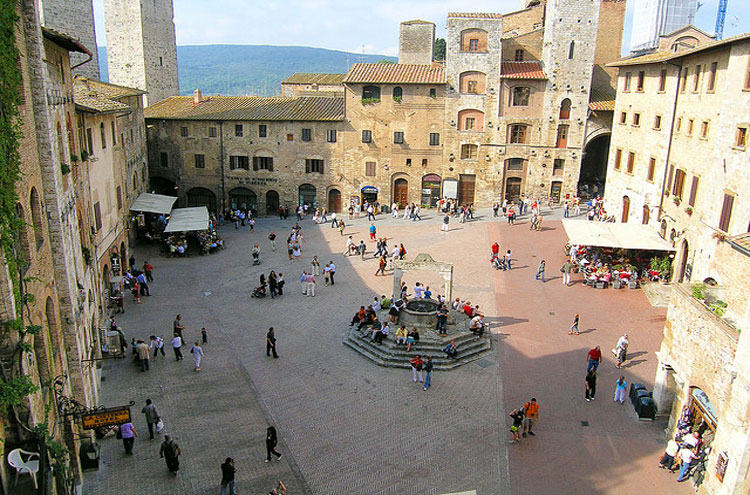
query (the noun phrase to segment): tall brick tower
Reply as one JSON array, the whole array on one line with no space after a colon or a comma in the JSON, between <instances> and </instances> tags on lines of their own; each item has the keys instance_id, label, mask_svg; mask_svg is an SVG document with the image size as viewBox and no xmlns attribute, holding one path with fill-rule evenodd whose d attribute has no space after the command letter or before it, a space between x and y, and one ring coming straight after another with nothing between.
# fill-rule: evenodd
<instances>
[{"instance_id":1,"label":"tall brick tower","mask_svg":"<svg viewBox=\"0 0 750 495\"><path fill-rule=\"evenodd\" d=\"M88 62L73 70L74 74L78 74L95 79L99 79L99 69L92 0L42 0L40 4L41 8L43 26L67 34L80 41L92 53L92 59ZM80 53L71 53L70 66L74 67L88 59L87 55Z\"/></svg>"},{"instance_id":2,"label":"tall brick tower","mask_svg":"<svg viewBox=\"0 0 750 495\"><path fill-rule=\"evenodd\" d=\"M155 103L167 97L179 94L175 31L172 0L104 0L107 44L107 56L110 82L144 90L149 92L144 96L146 105Z\"/></svg>"}]
</instances>

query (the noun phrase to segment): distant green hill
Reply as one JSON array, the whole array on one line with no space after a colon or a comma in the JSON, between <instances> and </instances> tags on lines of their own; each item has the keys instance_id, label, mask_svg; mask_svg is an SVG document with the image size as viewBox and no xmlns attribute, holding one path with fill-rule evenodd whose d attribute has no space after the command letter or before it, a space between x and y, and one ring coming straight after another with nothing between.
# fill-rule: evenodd
<instances>
[{"instance_id":1,"label":"distant green hill","mask_svg":"<svg viewBox=\"0 0 750 495\"><path fill-rule=\"evenodd\" d=\"M396 58L377 55L366 55L318 48L294 46L244 45L204 45L196 46L186 45L177 47L180 91L183 95L191 94L194 89L199 88L206 94L239 95L252 95L271 96L280 94L280 82L295 72L319 72L346 73L351 64L361 62L370 63L385 59L396 61ZM108 80L106 61L106 47L99 47L99 55L101 76L104 81Z\"/></svg>"}]
</instances>

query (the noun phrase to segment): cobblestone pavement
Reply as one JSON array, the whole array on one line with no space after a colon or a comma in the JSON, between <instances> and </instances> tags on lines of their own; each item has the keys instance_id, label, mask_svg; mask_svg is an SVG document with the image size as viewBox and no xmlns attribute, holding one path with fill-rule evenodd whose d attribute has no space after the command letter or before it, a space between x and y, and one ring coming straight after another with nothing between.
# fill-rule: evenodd
<instances>
[{"instance_id":1,"label":"cobblestone pavement","mask_svg":"<svg viewBox=\"0 0 750 495\"><path fill-rule=\"evenodd\" d=\"M178 364L170 354L154 363L148 373L137 371L129 360L107 361L102 371L102 403L111 406L136 400L133 414L139 433L134 456L125 456L121 443L112 437L102 440L102 467L86 474L85 494L218 494L219 465L227 455L237 459L239 493L265 493L282 478L291 493L332 494L438 494L476 490L478 495L503 494L511 493L631 493L630 483L652 493L682 493L675 490L653 492L663 478L674 481L654 466L662 445L658 425L639 423L628 406L618 407L607 402L614 374L610 362L602 365L600 402L581 404L585 348L595 341L607 350L624 327L631 333L633 365L626 373L650 385L665 311L651 309L640 291L615 293L578 287L563 288L558 281L536 286L533 276L538 256L547 256L552 277L565 239L559 222L545 221L546 232L528 232L523 224L511 228L482 214L476 221L460 224L452 220L450 233L439 232L440 217L428 212L421 223L378 217L378 235L406 245L409 259L422 252L455 264L454 295L478 303L496 327L491 355L455 371L433 373L433 387L425 393L406 370L380 368L341 344L353 310L379 294L391 294L392 277L374 277L376 260L342 256L345 240L336 230L303 220L303 261L288 261L283 242L294 220L260 219L254 232L220 227L229 248L215 255L182 259L160 257L152 248L135 249L138 265L147 257L156 268L152 294L142 305L127 304L127 313L117 320L128 337L171 336L171 323L177 313L184 315L187 341L196 340L203 325L209 330L202 373L193 373L191 354ZM174 480L157 454L159 441L150 442L140 407L150 396L183 449L181 474ZM538 436L520 445L508 445L507 412L533 394L540 400L543 414ZM316 297L303 297L298 279L313 255L337 263L336 286L317 285ZM249 298L261 272L283 272L287 283L284 296L273 300ZM489 270L489 246L494 238L513 250L517 268L508 273ZM266 464L263 438L267 425L277 426L283 460ZM575 341L567 339L567 321L576 310L582 314L584 328L597 327ZM265 357L265 333L270 325L276 329L280 359ZM368 221L358 218L346 229L356 240L367 239ZM409 273L404 279L411 285L419 279L440 292L438 279ZM250 248L256 241L262 246L261 266L251 266ZM267 234L273 229L279 237L277 252L271 254ZM591 426L583 430L578 420L588 420Z\"/></svg>"}]
</instances>

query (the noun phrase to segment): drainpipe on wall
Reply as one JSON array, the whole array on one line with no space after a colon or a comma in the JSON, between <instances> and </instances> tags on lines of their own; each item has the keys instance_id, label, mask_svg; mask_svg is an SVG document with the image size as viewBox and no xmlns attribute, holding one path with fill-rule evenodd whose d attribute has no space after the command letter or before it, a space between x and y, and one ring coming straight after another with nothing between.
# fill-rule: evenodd
<instances>
[{"instance_id":1,"label":"drainpipe on wall","mask_svg":"<svg viewBox=\"0 0 750 495\"><path fill-rule=\"evenodd\" d=\"M225 206L226 191L225 190L225 171L224 148L223 121L219 121L220 145L220 156L221 178L221 192L222 196L221 201L221 209L224 210Z\"/></svg>"},{"instance_id":2,"label":"drainpipe on wall","mask_svg":"<svg viewBox=\"0 0 750 495\"><path fill-rule=\"evenodd\" d=\"M667 61L666 64L679 68L678 73L673 106L673 111L670 126L669 138L666 156L665 169L663 177L659 205L658 216L657 218L660 223L662 219L664 196L666 191L666 187L669 170L670 159L676 118L676 113L680 88L683 64L675 64Z\"/></svg>"}]
</instances>

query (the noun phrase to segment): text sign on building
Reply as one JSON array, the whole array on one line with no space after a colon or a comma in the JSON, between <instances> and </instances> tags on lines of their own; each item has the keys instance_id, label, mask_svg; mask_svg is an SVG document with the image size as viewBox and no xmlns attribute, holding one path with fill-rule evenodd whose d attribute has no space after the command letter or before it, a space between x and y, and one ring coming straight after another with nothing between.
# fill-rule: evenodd
<instances>
[{"instance_id":1,"label":"text sign on building","mask_svg":"<svg viewBox=\"0 0 750 495\"><path fill-rule=\"evenodd\" d=\"M130 407L128 406L106 409L95 412L82 415L83 429L93 429L102 427L120 425L131 421Z\"/></svg>"}]
</instances>

